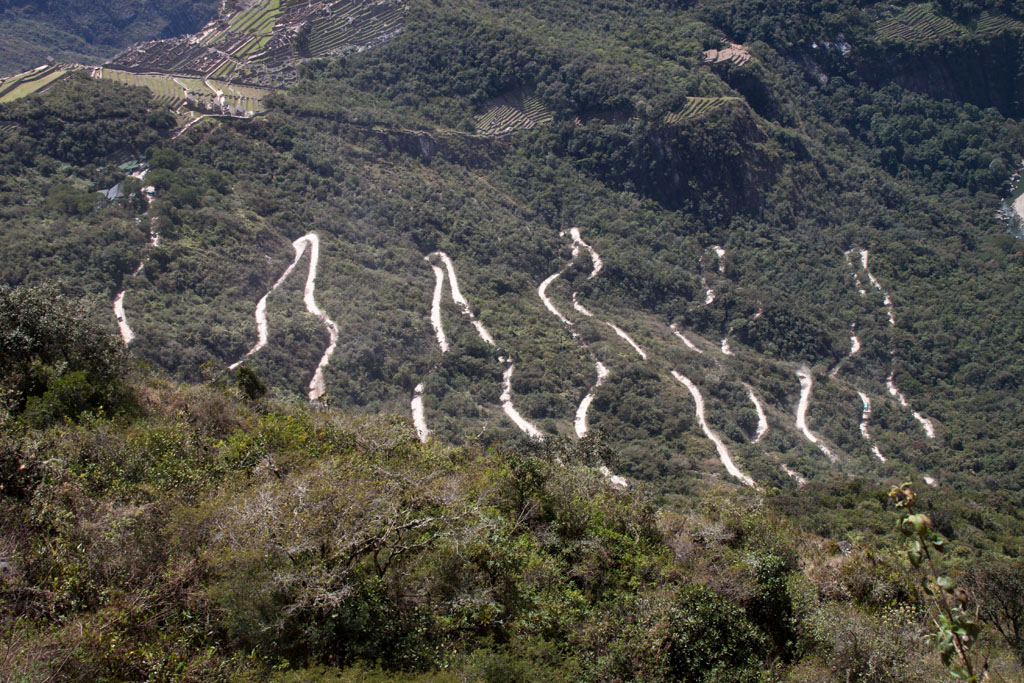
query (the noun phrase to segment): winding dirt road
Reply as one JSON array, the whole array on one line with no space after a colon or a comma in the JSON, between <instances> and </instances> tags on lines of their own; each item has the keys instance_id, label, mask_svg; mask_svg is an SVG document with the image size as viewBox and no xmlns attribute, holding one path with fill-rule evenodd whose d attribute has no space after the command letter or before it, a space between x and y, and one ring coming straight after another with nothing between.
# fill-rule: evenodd
<instances>
[{"instance_id":1,"label":"winding dirt road","mask_svg":"<svg viewBox=\"0 0 1024 683\"><path fill-rule=\"evenodd\" d=\"M886 462L886 458L882 454L877 445L873 443L868 427L872 411L870 398L862 392L857 391L862 403L862 415L859 427L862 437L872 445L872 452L882 463Z\"/></svg>"},{"instance_id":2,"label":"winding dirt road","mask_svg":"<svg viewBox=\"0 0 1024 683\"><path fill-rule=\"evenodd\" d=\"M708 425L705 418L705 410L704 401L700 391L690 379L674 370L671 375L688 389L695 403L695 410L699 425L707 438L713 442L719 455L720 460L730 475L738 479L748 486L758 488L752 478L742 472L734 463L727 448L721 439Z\"/></svg>"},{"instance_id":3,"label":"winding dirt road","mask_svg":"<svg viewBox=\"0 0 1024 683\"><path fill-rule=\"evenodd\" d=\"M254 316L257 324L258 338L257 343L238 361L229 367L234 370L247 358L267 345L269 334L269 328L266 316L267 300L270 294L280 287L293 271L308 248L310 252L310 261L303 294L303 300L306 310L320 320L329 333L329 343L318 364L309 385L308 397L311 402L320 399L326 390L325 382L323 373L336 349L339 333L338 326L317 303L315 299L315 284L318 266L320 245L318 235L311 232L295 240L292 244L295 254L293 261L266 294L261 298L257 304Z\"/></svg>"},{"instance_id":4,"label":"winding dirt road","mask_svg":"<svg viewBox=\"0 0 1024 683\"><path fill-rule=\"evenodd\" d=\"M443 293L444 275L447 271L450 292L453 300L459 306L476 330L480 338L489 346L497 348L494 338L482 323L476 317L468 301L462 294L453 262L449 256L442 251L436 251L424 258L429 262L432 257L440 258L445 267L445 271L431 263L435 276L435 282L431 311L431 322L442 353L447 353L450 348L444 331L441 313L441 301ZM521 416L513 404L511 381L514 370L514 365L510 358L499 354L498 359L503 368L502 392L500 398L503 411L524 433L537 440L543 440L544 435L536 426ZM430 433L426 423L423 407L423 386L421 382L415 389L411 405L412 414L418 437L425 442Z\"/></svg>"},{"instance_id":5,"label":"winding dirt road","mask_svg":"<svg viewBox=\"0 0 1024 683\"><path fill-rule=\"evenodd\" d=\"M421 442L425 442L428 440L430 433L426 423L423 400L424 385L421 381L415 388L411 406L413 420L417 435Z\"/></svg>"},{"instance_id":6,"label":"winding dirt road","mask_svg":"<svg viewBox=\"0 0 1024 683\"><path fill-rule=\"evenodd\" d=\"M607 368L601 362L596 362L597 380L588 393L580 403L577 409L574 421L574 428L578 437L581 438L587 434L589 427L587 417L588 411L598 389L610 374Z\"/></svg>"},{"instance_id":7,"label":"winding dirt road","mask_svg":"<svg viewBox=\"0 0 1024 683\"><path fill-rule=\"evenodd\" d=\"M673 332L684 344L689 349L699 354L705 353L692 342L692 341L679 331L677 326L674 323L669 326Z\"/></svg>"},{"instance_id":8,"label":"winding dirt road","mask_svg":"<svg viewBox=\"0 0 1024 683\"><path fill-rule=\"evenodd\" d=\"M764 409L762 404L755 394L752 387L748 384L744 383L743 385L747 390L749 398L753 404L758 418L758 425L752 443L758 443L767 434L769 427Z\"/></svg>"},{"instance_id":9,"label":"winding dirt road","mask_svg":"<svg viewBox=\"0 0 1024 683\"><path fill-rule=\"evenodd\" d=\"M864 270L871 284L883 294L883 301L887 314L890 327L895 327L895 319L893 305L890 295L882 286L869 269L869 251L861 248L845 252L847 262L853 267L850 254L855 253L859 254L861 268ZM896 385L894 381L894 370L891 370L886 382L887 390L899 403L902 407L911 410L913 417L918 421L929 440L935 438L934 426L930 420L917 411L913 410L905 396ZM863 286L855 270L854 277L860 294L865 297L867 293ZM889 354L894 364L896 357L895 350L890 347ZM859 350L861 343L854 337L855 347Z\"/></svg>"},{"instance_id":10,"label":"winding dirt road","mask_svg":"<svg viewBox=\"0 0 1024 683\"><path fill-rule=\"evenodd\" d=\"M813 379L808 369L800 368L796 372L801 387L801 391L796 413L796 427L808 441L815 445L834 463L837 459L835 455L807 426L806 417L813 386Z\"/></svg>"},{"instance_id":11,"label":"winding dirt road","mask_svg":"<svg viewBox=\"0 0 1024 683\"><path fill-rule=\"evenodd\" d=\"M135 338L135 334L128 324L124 306L124 300L127 286L118 293L113 303L113 310L124 346L128 346ZM155 229L155 217L150 220L150 239L149 243L150 249L159 246L160 238L159 234ZM149 257L148 252L140 261L132 276L136 276L141 273ZM145 177L145 171L139 176L132 175L141 179ZM137 217L136 222L140 222Z\"/></svg>"}]
</instances>

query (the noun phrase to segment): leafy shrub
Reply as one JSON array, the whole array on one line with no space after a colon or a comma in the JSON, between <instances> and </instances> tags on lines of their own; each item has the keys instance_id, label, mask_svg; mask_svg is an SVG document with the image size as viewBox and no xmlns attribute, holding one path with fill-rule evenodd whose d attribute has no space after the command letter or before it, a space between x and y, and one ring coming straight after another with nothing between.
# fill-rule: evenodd
<instances>
[{"instance_id":1,"label":"leafy shrub","mask_svg":"<svg viewBox=\"0 0 1024 683\"><path fill-rule=\"evenodd\" d=\"M757 665L767 644L764 637L750 622L740 609L708 587L699 585L692 585L681 588L669 616L668 657L671 675L674 680L687 681L754 681L758 679Z\"/></svg>"},{"instance_id":2,"label":"leafy shrub","mask_svg":"<svg viewBox=\"0 0 1024 683\"><path fill-rule=\"evenodd\" d=\"M66 298L54 286L24 286L15 288L0 285L0 399L5 400L7 410L14 415L27 411L26 417L34 424L42 425L64 417L74 417L86 410L103 407L114 411L128 406L129 394L124 381L124 351L118 340L87 318L80 305Z\"/></svg>"}]
</instances>

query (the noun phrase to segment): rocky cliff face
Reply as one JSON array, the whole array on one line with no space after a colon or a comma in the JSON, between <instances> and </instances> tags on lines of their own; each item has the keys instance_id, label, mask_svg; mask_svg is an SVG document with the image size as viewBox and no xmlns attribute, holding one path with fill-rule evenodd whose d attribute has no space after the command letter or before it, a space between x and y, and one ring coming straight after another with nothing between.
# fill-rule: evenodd
<instances>
[{"instance_id":1,"label":"rocky cliff face","mask_svg":"<svg viewBox=\"0 0 1024 683\"><path fill-rule=\"evenodd\" d=\"M870 45L856 51L854 65L856 72L872 86L878 87L892 81L905 88L937 98L971 103L982 108L994 107L1006 116L1018 117L1024 114L1024 34L1005 32L989 37L974 37L936 42L909 49L905 46Z\"/></svg>"}]
</instances>

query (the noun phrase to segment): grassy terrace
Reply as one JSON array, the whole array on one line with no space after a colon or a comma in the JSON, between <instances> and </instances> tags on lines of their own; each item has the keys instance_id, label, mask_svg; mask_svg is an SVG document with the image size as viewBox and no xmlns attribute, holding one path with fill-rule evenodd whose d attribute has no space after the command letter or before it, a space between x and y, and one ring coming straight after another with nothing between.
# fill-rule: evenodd
<instances>
[{"instance_id":1,"label":"grassy terrace","mask_svg":"<svg viewBox=\"0 0 1024 683\"><path fill-rule=\"evenodd\" d=\"M404 21L404 8L399 5L366 5L350 2L340 8L329 17L312 23L308 44L308 49L311 56L323 55L346 44L357 45L372 43L380 37L399 28Z\"/></svg>"},{"instance_id":2,"label":"grassy terrace","mask_svg":"<svg viewBox=\"0 0 1024 683\"><path fill-rule=\"evenodd\" d=\"M523 97L518 95L499 100L484 113L476 117L475 123L478 133L485 135L498 135L532 128L537 125L550 122L552 118L552 114L541 100L534 95Z\"/></svg>"},{"instance_id":3,"label":"grassy terrace","mask_svg":"<svg viewBox=\"0 0 1024 683\"><path fill-rule=\"evenodd\" d=\"M232 108L239 107L246 112L262 111L262 99L272 91L260 88L234 85L223 81L209 80L209 85L201 79L170 75L138 74L108 69L103 69L101 77L127 85L146 87L152 91L157 101L172 108L176 108L184 104L187 94L203 103L213 103L217 97L217 91L223 93L224 103Z\"/></svg>"},{"instance_id":4,"label":"grassy terrace","mask_svg":"<svg viewBox=\"0 0 1024 683\"><path fill-rule=\"evenodd\" d=\"M689 97L686 102L682 110L670 114L666 116L665 121L669 125L681 123L683 120L697 118L706 115L716 109L726 105L731 102L738 102L743 101L738 97Z\"/></svg>"},{"instance_id":5,"label":"grassy terrace","mask_svg":"<svg viewBox=\"0 0 1024 683\"><path fill-rule=\"evenodd\" d=\"M255 34L270 33L276 20L282 12L280 0L270 0L264 3L255 5L234 16L229 23L229 31Z\"/></svg>"},{"instance_id":6,"label":"grassy terrace","mask_svg":"<svg viewBox=\"0 0 1024 683\"><path fill-rule=\"evenodd\" d=\"M899 15L881 24L877 30L879 37L885 40L900 42L925 42L963 33L963 29L950 19L936 15L932 10L930 4L910 5Z\"/></svg>"},{"instance_id":7,"label":"grassy terrace","mask_svg":"<svg viewBox=\"0 0 1024 683\"><path fill-rule=\"evenodd\" d=\"M1009 31L1024 32L1024 22L1017 21L1005 16L994 16L985 11L979 19L975 29L978 34L993 34L1005 31Z\"/></svg>"},{"instance_id":8,"label":"grassy terrace","mask_svg":"<svg viewBox=\"0 0 1024 683\"><path fill-rule=\"evenodd\" d=\"M65 75L68 71L55 65L48 65L20 74L0 80L0 103L8 102L39 91Z\"/></svg>"}]
</instances>

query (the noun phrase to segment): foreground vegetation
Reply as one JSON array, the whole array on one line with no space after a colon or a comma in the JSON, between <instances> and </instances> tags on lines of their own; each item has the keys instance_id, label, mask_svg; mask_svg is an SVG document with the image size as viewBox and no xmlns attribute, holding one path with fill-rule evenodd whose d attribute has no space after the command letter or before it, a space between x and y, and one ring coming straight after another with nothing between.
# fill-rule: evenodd
<instances>
[{"instance_id":1,"label":"foreground vegetation","mask_svg":"<svg viewBox=\"0 0 1024 683\"><path fill-rule=\"evenodd\" d=\"M118 366L119 351L54 290L0 290L2 329L27 330L24 314L42 314L53 325L2 339L3 387L24 387L25 402L9 401L0 430L0 670L3 680L384 680L790 681L940 679L946 667L923 637L936 612L899 547L895 513L883 490L808 487L804 519L788 518L780 493L738 495L716 486L677 505L666 505L642 485L619 491L596 468L611 455L598 438L572 442L419 443L405 418L355 416L267 399L251 370L186 387L138 370L109 378L111 390L72 401L74 374ZM957 541L944 563L968 589L987 627L971 648L999 681L1019 678L1022 566L1002 558L997 529L1021 535L1024 524L1002 520L990 509L934 491L915 501L936 520L928 542L938 547L938 530ZM859 536L809 530L835 514L859 524ZM50 379L44 386L25 386L19 368L29 366ZM82 331L73 340L60 337L69 324ZM52 408L45 415L30 407L41 400Z\"/></svg>"}]
</instances>

